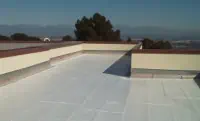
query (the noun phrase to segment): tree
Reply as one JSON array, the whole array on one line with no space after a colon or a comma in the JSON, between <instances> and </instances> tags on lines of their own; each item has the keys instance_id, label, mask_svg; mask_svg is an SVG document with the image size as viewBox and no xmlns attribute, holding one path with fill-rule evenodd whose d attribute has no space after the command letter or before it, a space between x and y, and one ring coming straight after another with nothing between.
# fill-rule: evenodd
<instances>
[{"instance_id":1,"label":"tree","mask_svg":"<svg viewBox=\"0 0 200 121\"><path fill-rule=\"evenodd\" d=\"M42 40L38 37L33 36L29 36L23 33L16 33L12 35L11 36L12 41L13 40L17 40L28 41L40 41Z\"/></svg>"},{"instance_id":2,"label":"tree","mask_svg":"<svg viewBox=\"0 0 200 121\"><path fill-rule=\"evenodd\" d=\"M74 39L69 35L65 35L67 36L63 36L62 41L72 41Z\"/></svg>"},{"instance_id":3,"label":"tree","mask_svg":"<svg viewBox=\"0 0 200 121\"><path fill-rule=\"evenodd\" d=\"M77 40L86 40L90 41L94 40L113 41L120 41L120 30L113 30L113 27L110 21L105 18L107 17L100 15L102 14L96 13L95 13L92 17L88 18L84 16L81 20L77 20L76 24L75 25L75 29L76 27L75 33Z\"/></svg>"},{"instance_id":4,"label":"tree","mask_svg":"<svg viewBox=\"0 0 200 121\"><path fill-rule=\"evenodd\" d=\"M155 42L154 43L149 49L172 49L172 45L167 41L161 41L163 40Z\"/></svg>"},{"instance_id":5,"label":"tree","mask_svg":"<svg viewBox=\"0 0 200 121\"><path fill-rule=\"evenodd\" d=\"M172 49L173 48L172 44L168 41L166 41L164 45L164 49Z\"/></svg>"},{"instance_id":6,"label":"tree","mask_svg":"<svg viewBox=\"0 0 200 121\"><path fill-rule=\"evenodd\" d=\"M144 38L142 42L143 49L148 49L153 45L154 41L148 38Z\"/></svg>"},{"instance_id":7,"label":"tree","mask_svg":"<svg viewBox=\"0 0 200 121\"><path fill-rule=\"evenodd\" d=\"M32 36L28 36L27 40L32 41L43 41L38 37Z\"/></svg>"},{"instance_id":8,"label":"tree","mask_svg":"<svg viewBox=\"0 0 200 121\"><path fill-rule=\"evenodd\" d=\"M23 33L16 33L12 35L11 34L11 39L14 40L28 40L28 35L27 35Z\"/></svg>"},{"instance_id":9,"label":"tree","mask_svg":"<svg viewBox=\"0 0 200 121\"><path fill-rule=\"evenodd\" d=\"M132 41L130 37L128 37L127 42L131 42Z\"/></svg>"},{"instance_id":10,"label":"tree","mask_svg":"<svg viewBox=\"0 0 200 121\"><path fill-rule=\"evenodd\" d=\"M0 35L0 40L10 40L10 38L6 36L2 35Z\"/></svg>"},{"instance_id":11,"label":"tree","mask_svg":"<svg viewBox=\"0 0 200 121\"><path fill-rule=\"evenodd\" d=\"M172 49L173 48L170 42L166 41L161 41L163 40L158 41L154 41L150 39L147 38L142 41L143 49Z\"/></svg>"}]
</instances>

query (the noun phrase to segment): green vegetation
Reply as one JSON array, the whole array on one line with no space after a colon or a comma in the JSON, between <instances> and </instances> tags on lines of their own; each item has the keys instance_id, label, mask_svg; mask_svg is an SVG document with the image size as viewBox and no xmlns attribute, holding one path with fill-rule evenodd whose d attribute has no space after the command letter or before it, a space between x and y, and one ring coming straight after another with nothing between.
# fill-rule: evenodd
<instances>
[{"instance_id":1,"label":"green vegetation","mask_svg":"<svg viewBox=\"0 0 200 121\"><path fill-rule=\"evenodd\" d=\"M0 35L0 40L10 40L10 38L6 36Z\"/></svg>"},{"instance_id":2,"label":"green vegetation","mask_svg":"<svg viewBox=\"0 0 200 121\"><path fill-rule=\"evenodd\" d=\"M67 35L63 37L62 40L63 41L73 41L73 38L69 35Z\"/></svg>"},{"instance_id":3,"label":"green vegetation","mask_svg":"<svg viewBox=\"0 0 200 121\"><path fill-rule=\"evenodd\" d=\"M146 38L142 41L143 49L172 49L172 46L170 42L168 41L161 41L163 40L158 41L154 41L150 39Z\"/></svg>"},{"instance_id":4,"label":"green vegetation","mask_svg":"<svg viewBox=\"0 0 200 121\"><path fill-rule=\"evenodd\" d=\"M28 35L27 35L23 33L16 33L12 35L11 34L11 39L14 40L27 40L28 39Z\"/></svg>"},{"instance_id":5,"label":"green vegetation","mask_svg":"<svg viewBox=\"0 0 200 121\"><path fill-rule=\"evenodd\" d=\"M37 37L31 36L29 36L23 33L16 33L10 36L12 37L9 37L13 40L17 40L28 41L41 41L41 39Z\"/></svg>"},{"instance_id":6,"label":"green vegetation","mask_svg":"<svg viewBox=\"0 0 200 121\"><path fill-rule=\"evenodd\" d=\"M97 40L104 41L120 41L120 30L113 30L113 27L109 19L108 21L105 16L100 15L99 13L95 13L93 16L93 17L88 18L84 16L81 20L77 20L76 24L75 25L75 29L76 27L75 33L77 40L92 41L99 41Z\"/></svg>"},{"instance_id":7,"label":"green vegetation","mask_svg":"<svg viewBox=\"0 0 200 121\"><path fill-rule=\"evenodd\" d=\"M35 41L43 41L39 38L34 36L28 36L28 39L26 40Z\"/></svg>"},{"instance_id":8,"label":"green vegetation","mask_svg":"<svg viewBox=\"0 0 200 121\"><path fill-rule=\"evenodd\" d=\"M130 37L128 37L127 42L131 42L132 41Z\"/></svg>"}]
</instances>

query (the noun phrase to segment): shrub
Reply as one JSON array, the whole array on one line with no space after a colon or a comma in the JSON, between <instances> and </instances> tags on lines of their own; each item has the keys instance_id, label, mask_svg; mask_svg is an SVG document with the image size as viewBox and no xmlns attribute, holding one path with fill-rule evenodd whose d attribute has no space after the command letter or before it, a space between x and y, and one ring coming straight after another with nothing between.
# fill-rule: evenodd
<instances>
[{"instance_id":1,"label":"shrub","mask_svg":"<svg viewBox=\"0 0 200 121\"><path fill-rule=\"evenodd\" d=\"M74 39L69 35L65 35L67 36L63 36L62 41L72 41Z\"/></svg>"},{"instance_id":2,"label":"shrub","mask_svg":"<svg viewBox=\"0 0 200 121\"><path fill-rule=\"evenodd\" d=\"M11 34L11 39L14 40L28 40L28 35L27 35L23 33L16 33L12 35Z\"/></svg>"},{"instance_id":3,"label":"shrub","mask_svg":"<svg viewBox=\"0 0 200 121\"><path fill-rule=\"evenodd\" d=\"M28 36L28 40L35 41L43 41L38 37L32 36Z\"/></svg>"},{"instance_id":4,"label":"shrub","mask_svg":"<svg viewBox=\"0 0 200 121\"><path fill-rule=\"evenodd\" d=\"M28 41L40 41L42 40L38 37L33 36L29 36L23 33L16 33L12 35L11 36L12 41L13 40L17 40Z\"/></svg>"},{"instance_id":5,"label":"shrub","mask_svg":"<svg viewBox=\"0 0 200 121\"><path fill-rule=\"evenodd\" d=\"M166 41L161 41L163 40L159 41L154 41L150 39L145 39L142 41L143 49L172 49L172 46L170 42Z\"/></svg>"},{"instance_id":6,"label":"shrub","mask_svg":"<svg viewBox=\"0 0 200 121\"><path fill-rule=\"evenodd\" d=\"M150 39L146 38L144 38L142 42L142 45L144 49L148 49L153 45L154 41Z\"/></svg>"},{"instance_id":7,"label":"shrub","mask_svg":"<svg viewBox=\"0 0 200 121\"><path fill-rule=\"evenodd\" d=\"M0 40L10 40L10 38L6 36L0 35Z\"/></svg>"},{"instance_id":8,"label":"shrub","mask_svg":"<svg viewBox=\"0 0 200 121\"><path fill-rule=\"evenodd\" d=\"M132 41L130 37L128 37L127 42L131 42Z\"/></svg>"}]
</instances>

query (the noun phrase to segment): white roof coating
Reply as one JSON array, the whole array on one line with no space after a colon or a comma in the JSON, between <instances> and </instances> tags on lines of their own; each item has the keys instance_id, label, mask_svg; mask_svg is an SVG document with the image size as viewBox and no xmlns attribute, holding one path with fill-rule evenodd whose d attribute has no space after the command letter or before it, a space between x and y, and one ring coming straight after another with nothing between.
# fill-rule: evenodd
<instances>
[{"instance_id":1,"label":"white roof coating","mask_svg":"<svg viewBox=\"0 0 200 121\"><path fill-rule=\"evenodd\" d=\"M131 79L125 76L116 75L115 71L126 72L125 68L128 69L127 58L121 62L121 71L119 67L113 67L110 74L104 72L123 55L121 54L84 54L79 56L66 60L50 69L8 85L0 87L0 121L200 121L200 89L193 80L165 79Z\"/></svg>"}]
</instances>

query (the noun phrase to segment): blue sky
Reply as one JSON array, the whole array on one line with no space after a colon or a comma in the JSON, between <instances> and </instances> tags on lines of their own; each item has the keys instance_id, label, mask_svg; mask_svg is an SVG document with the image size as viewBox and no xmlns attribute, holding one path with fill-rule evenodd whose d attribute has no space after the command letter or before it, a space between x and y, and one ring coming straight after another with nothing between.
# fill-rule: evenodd
<instances>
[{"instance_id":1,"label":"blue sky","mask_svg":"<svg viewBox=\"0 0 200 121\"><path fill-rule=\"evenodd\" d=\"M111 20L114 25L118 24L122 25L135 26L151 26L171 28L180 29L200 29L200 0L97 0L99 1L93 0L1 0L0 9L0 24L35 24L46 25L67 24L74 25L77 19L83 16L90 16L94 14L92 13L98 12L104 15Z\"/></svg>"}]
</instances>

